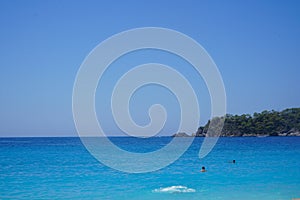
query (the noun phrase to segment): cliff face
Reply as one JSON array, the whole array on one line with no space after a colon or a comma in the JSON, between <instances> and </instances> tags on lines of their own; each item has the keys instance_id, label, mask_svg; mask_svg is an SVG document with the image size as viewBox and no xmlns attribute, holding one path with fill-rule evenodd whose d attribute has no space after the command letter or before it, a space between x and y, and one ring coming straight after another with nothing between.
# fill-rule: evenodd
<instances>
[{"instance_id":1,"label":"cliff face","mask_svg":"<svg viewBox=\"0 0 300 200\"><path fill-rule=\"evenodd\" d=\"M233 137L234 136L300 136L300 108L290 108L292 109L287 109L280 112L276 111L264 111L260 113L255 113L252 115L247 114L239 115L232 115L228 114L224 119L224 117L220 117L209 120L205 126L199 127L195 135L196 137L209 136L208 130L209 124L214 129L219 125L215 121L225 120L221 136Z\"/></svg>"}]
</instances>

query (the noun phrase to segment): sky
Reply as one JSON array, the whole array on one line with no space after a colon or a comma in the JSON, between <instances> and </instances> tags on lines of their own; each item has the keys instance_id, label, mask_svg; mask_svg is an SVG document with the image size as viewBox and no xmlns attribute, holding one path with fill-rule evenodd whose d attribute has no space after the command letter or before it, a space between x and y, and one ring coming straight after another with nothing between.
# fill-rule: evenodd
<instances>
[{"instance_id":1,"label":"sky","mask_svg":"<svg viewBox=\"0 0 300 200\"><path fill-rule=\"evenodd\" d=\"M214 60L222 76L227 96L227 112L233 114L252 113L267 110L280 110L293 107L300 107L300 86L299 82L300 66L300 1L213 1L162 1L158 0L148 1L23 1L8 0L0 2L0 137L31 136L77 136L72 113L72 97L73 87L77 72L86 56L101 42L113 35L130 29L144 27L160 27L172 29L184 33L202 45ZM108 108L111 89L120 76L135 65L155 61L173 66L190 80L200 102L200 125L204 125L210 117L210 99L205 84L184 61L165 52L148 50L140 52L136 52L118 60L114 63L100 82L96 94L96 105L98 119L108 135L120 135L119 131ZM144 125L150 122L146 111L153 103L160 103L165 106L169 117L161 133L163 135L172 135L178 126L180 109L174 96L168 89L153 85L144 87L134 94L130 103L130 111L137 124Z\"/></svg>"}]
</instances>

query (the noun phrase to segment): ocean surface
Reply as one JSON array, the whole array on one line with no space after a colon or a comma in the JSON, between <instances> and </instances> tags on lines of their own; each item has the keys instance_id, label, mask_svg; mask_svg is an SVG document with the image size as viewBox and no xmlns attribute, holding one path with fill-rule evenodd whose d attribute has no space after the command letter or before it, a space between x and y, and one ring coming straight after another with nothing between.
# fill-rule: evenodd
<instances>
[{"instance_id":1,"label":"ocean surface","mask_svg":"<svg viewBox=\"0 0 300 200\"><path fill-rule=\"evenodd\" d=\"M131 174L118 171L110 168L102 164L93 157L89 153L82 144L79 138L0 138L0 199L123 199L163 199L232 200L251 200L255 199L268 200L281 200L296 198L300 198L300 137L267 137L263 138L249 137L238 137L236 138L220 138L217 144L208 156L200 160L198 154L203 138L196 138L190 148L177 161L165 168L151 173ZM172 138L166 137L145 139L129 138L109 138L116 144L127 151L142 152L154 151L169 143ZM207 172L201 174L200 170L202 166L206 166ZM230 161L236 160L235 165ZM138 165L142 163L134 163Z\"/></svg>"}]
</instances>

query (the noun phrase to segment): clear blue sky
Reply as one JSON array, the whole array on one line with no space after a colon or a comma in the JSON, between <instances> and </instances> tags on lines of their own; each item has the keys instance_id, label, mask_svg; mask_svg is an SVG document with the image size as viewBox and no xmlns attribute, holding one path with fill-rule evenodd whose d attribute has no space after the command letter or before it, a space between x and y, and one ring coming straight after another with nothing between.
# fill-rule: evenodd
<instances>
[{"instance_id":1,"label":"clear blue sky","mask_svg":"<svg viewBox=\"0 0 300 200\"><path fill-rule=\"evenodd\" d=\"M259 112L266 109L281 110L290 107L300 107L300 86L299 82L300 68L300 1L159 1L18 1L0 1L0 95L0 136L76 136L72 113L72 90L76 74L83 60L96 45L110 36L128 29L149 26L165 27L179 31L193 38L205 48L217 64L224 80L227 94L227 106L228 113L237 114ZM141 124L146 123L148 115L139 113L146 111L148 104L155 103L157 99L150 99L143 104L139 103L143 95L137 93L133 105L133 117ZM201 108L203 112L200 124L205 124L209 116L209 103L207 93L196 94L203 98ZM177 125L178 117L167 121L165 133L171 133ZM163 94L171 95L159 88L150 88L145 87L144 92L150 92L155 89L160 95L160 101L167 101ZM168 111L177 113L176 102L171 99L166 102ZM105 123L108 132L117 132L112 123ZM104 116L101 112L97 115L107 121L111 116ZM103 103L100 99L97 103L97 109L101 110ZM193 82L192 72L184 69L183 73L189 74ZM115 78L113 73L108 74L107 80ZM149 52L148 57L143 58L146 62L153 52ZM178 63L174 57L173 64Z\"/></svg>"}]
</instances>

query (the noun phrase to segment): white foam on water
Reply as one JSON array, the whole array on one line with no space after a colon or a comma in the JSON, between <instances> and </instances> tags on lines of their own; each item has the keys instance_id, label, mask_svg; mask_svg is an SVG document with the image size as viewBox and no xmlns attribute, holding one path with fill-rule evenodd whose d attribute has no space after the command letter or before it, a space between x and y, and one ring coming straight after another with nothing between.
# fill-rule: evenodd
<instances>
[{"instance_id":1,"label":"white foam on water","mask_svg":"<svg viewBox=\"0 0 300 200\"><path fill-rule=\"evenodd\" d=\"M162 187L158 189L155 189L151 192L162 193L191 193L196 192L196 190L191 188L189 188L185 186L182 186L178 185L180 186L173 186L162 188Z\"/></svg>"}]
</instances>

